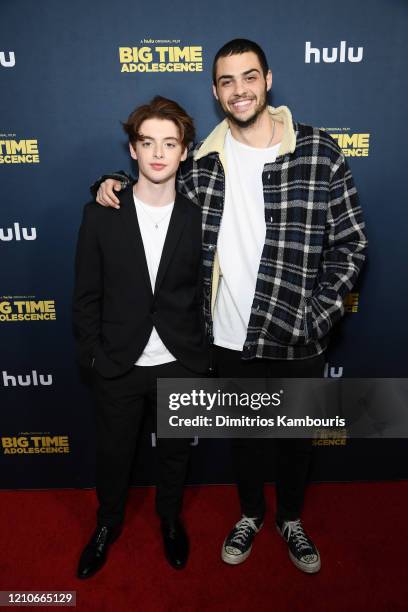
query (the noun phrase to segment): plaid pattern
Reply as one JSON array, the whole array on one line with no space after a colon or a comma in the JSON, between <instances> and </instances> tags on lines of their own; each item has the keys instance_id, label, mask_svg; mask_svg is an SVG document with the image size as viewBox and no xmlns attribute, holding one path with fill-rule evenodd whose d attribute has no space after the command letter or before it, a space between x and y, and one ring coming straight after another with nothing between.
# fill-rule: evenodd
<instances>
[{"instance_id":1,"label":"plaid pattern","mask_svg":"<svg viewBox=\"0 0 408 612\"><path fill-rule=\"evenodd\" d=\"M367 244L361 210L350 170L338 145L326 132L303 124L292 122L296 144L293 151L278 156L275 162L265 165L262 177L265 207L266 238L261 258L246 340L243 350L243 358L300 359L312 357L324 351L328 343L330 330L344 313L343 300L352 288L364 263ZM224 203L225 187L225 174L219 152L209 152L195 161L194 157L201 147L202 142L191 151L188 158L180 168L178 178L178 189L202 209L203 241L204 312L208 334L212 340L212 316L211 309L216 250ZM120 171L123 186L131 184L132 180ZM102 178L91 189L95 195Z\"/></svg>"},{"instance_id":2,"label":"plaid pattern","mask_svg":"<svg viewBox=\"0 0 408 612\"><path fill-rule=\"evenodd\" d=\"M243 358L300 359L311 357L321 353L328 345L328 333L344 312L343 300L352 288L364 262L367 242L364 233L364 224L356 190L346 161L335 141L324 131L294 122L296 145L294 152L279 156L275 162L265 165L262 177L265 203L266 238L262 254L246 340L243 350ZM180 171L178 189L202 208L203 221L204 307L208 333L212 337L211 297L214 260L224 203L225 181L224 169L218 153L210 153L195 161L193 157L201 145L197 145Z\"/></svg>"}]
</instances>

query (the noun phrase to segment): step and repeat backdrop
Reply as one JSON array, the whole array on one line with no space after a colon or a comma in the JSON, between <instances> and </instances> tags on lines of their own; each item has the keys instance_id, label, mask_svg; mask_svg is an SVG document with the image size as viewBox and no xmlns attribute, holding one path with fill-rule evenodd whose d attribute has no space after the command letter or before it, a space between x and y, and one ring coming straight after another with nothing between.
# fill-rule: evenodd
<instances>
[{"instance_id":1,"label":"step and repeat backdrop","mask_svg":"<svg viewBox=\"0 0 408 612\"><path fill-rule=\"evenodd\" d=\"M90 199L89 185L103 173L120 169L135 173L120 124L134 107L159 94L178 100L195 119L199 138L203 138L222 119L211 92L211 62L218 48L234 37L255 39L265 50L274 76L270 104L289 106L296 120L326 129L338 142L351 166L365 213L369 243L369 259L360 281L346 300L347 314L335 333L327 358L326 377L407 377L407 240L408 212L406 188L407 160L406 96L408 5L404 0L341 0L272 0L199 2L122 0L72 0L68 3L61 0L2 0L0 10L0 166L1 188L0 237L0 488L94 486L94 409L90 391L75 362L71 317L74 249L83 206ZM313 480L408 478L407 440L348 440L343 431L329 437L316 436ZM234 478L227 440L195 440L189 483L232 482ZM133 484L148 484L154 482L155 456L151 422L147 418L134 468ZM266 466L269 481L274 479L273 462Z\"/></svg>"}]
</instances>

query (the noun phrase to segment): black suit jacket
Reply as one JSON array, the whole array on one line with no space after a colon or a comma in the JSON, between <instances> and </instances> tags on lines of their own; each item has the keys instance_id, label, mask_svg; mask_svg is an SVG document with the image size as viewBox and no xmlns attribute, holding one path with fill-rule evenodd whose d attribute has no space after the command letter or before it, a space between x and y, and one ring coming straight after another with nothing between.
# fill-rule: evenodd
<instances>
[{"instance_id":1,"label":"black suit jacket","mask_svg":"<svg viewBox=\"0 0 408 612\"><path fill-rule=\"evenodd\" d=\"M154 294L152 290L132 190L128 189L119 194L121 209L105 208L94 202L85 205L77 246L73 314L80 365L87 367L93 367L103 376L109 378L119 376L131 369L145 348L154 326L168 350L186 367L198 373L204 373L208 370L209 360L202 308L201 237L201 211L182 195L177 193L159 266Z\"/></svg>"}]
</instances>

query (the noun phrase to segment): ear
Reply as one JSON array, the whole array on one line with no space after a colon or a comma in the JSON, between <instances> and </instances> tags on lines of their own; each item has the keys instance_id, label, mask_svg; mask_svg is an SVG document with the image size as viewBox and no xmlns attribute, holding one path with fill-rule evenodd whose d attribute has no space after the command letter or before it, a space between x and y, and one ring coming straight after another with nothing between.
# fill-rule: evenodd
<instances>
[{"instance_id":1,"label":"ear","mask_svg":"<svg viewBox=\"0 0 408 612\"><path fill-rule=\"evenodd\" d=\"M219 100L217 93L217 90L215 85L213 83L212 89L213 87L213 94L217 101Z\"/></svg>"},{"instance_id":2,"label":"ear","mask_svg":"<svg viewBox=\"0 0 408 612\"><path fill-rule=\"evenodd\" d=\"M185 147L180 159L181 161L185 161L187 157L188 154L188 150L187 146Z\"/></svg>"},{"instance_id":3,"label":"ear","mask_svg":"<svg viewBox=\"0 0 408 612\"><path fill-rule=\"evenodd\" d=\"M269 69L266 76L267 91L271 91L270 90L272 86L272 73L270 69Z\"/></svg>"},{"instance_id":4,"label":"ear","mask_svg":"<svg viewBox=\"0 0 408 612\"><path fill-rule=\"evenodd\" d=\"M132 159L137 160L137 156L136 151L132 143L129 143L129 148L130 154L132 158Z\"/></svg>"}]
</instances>

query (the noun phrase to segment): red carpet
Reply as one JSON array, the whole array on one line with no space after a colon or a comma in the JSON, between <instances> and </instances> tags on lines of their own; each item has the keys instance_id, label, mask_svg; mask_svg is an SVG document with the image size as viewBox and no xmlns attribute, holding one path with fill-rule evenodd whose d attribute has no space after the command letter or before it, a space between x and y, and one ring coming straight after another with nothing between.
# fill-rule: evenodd
<instances>
[{"instance_id":1,"label":"red carpet","mask_svg":"<svg viewBox=\"0 0 408 612\"><path fill-rule=\"evenodd\" d=\"M235 487L221 486L187 488L185 503L185 521L191 537L191 556L187 569L177 572L167 565L162 553L158 521L154 514L154 491L150 489L132 489L129 499L126 526L121 537L111 549L108 562L98 575L85 582L74 578L78 554L93 530L96 503L93 491L71 490L0 492L1 551L0 556L0 590L69 590L77 592L77 609L101 612L121 612L137 610L144 612L254 611L395 612L408 610L408 563L405 555L408 538L408 482L381 483L327 484L312 485L309 489L303 518L306 529L314 538L322 556L322 571L316 575L305 575L294 567L288 557L286 547L273 526L274 493L272 486L267 489L269 511L265 525L255 542L251 556L244 564L234 567L227 566L220 560L220 546L227 532L239 517Z\"/></svg>"}]
</instances>

